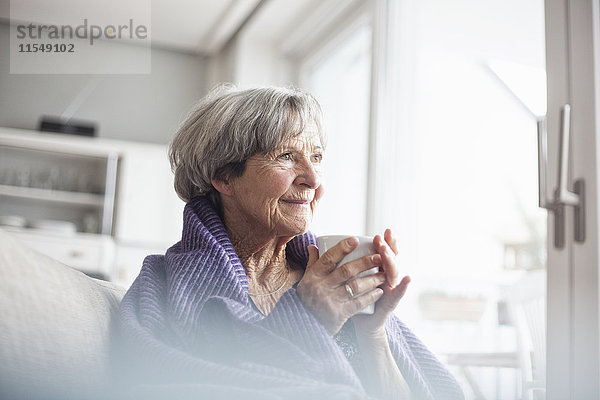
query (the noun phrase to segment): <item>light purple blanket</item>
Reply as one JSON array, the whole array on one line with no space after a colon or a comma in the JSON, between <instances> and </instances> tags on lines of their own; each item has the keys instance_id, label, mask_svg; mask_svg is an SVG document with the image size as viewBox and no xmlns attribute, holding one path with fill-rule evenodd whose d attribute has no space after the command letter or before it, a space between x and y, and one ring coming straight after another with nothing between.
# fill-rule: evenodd
<instances>
[{"instance_id":1,"label":"light purple blanket","mask_svg":"<svg viewBox=\"0 0 600 400\"><path fill-rule=\"evenodd\" d=\"M147 396L155 398L261 399L364 399L368 397L358 377L360 354L352 358L348 349L360 353L352 342L353 328L348 322L339 336L333 339L300 300L294 287L285 292L270 314L264 316L254 308L249 297L247 277L220 219L208 201L202 196L189 201L185 209L182 239L164 254L146 257L140 274L123 299L120 311L120 333L123 357L129 366L121 371L134 397ZM416 398L429 399L463 399L462 390L445 368L402 322L394 317L389 319L386 327L391 348L399 368ZM305 266L308 258L307 245L315 242L314 234L309 233L293 238L287 247L288 256Z\"/></svg>"}]
</instances>

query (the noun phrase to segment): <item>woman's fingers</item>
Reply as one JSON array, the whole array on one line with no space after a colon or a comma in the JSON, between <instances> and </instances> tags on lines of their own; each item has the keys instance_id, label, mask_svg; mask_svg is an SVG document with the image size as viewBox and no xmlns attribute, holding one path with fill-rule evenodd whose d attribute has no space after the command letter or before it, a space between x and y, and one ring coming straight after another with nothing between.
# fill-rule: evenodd
<instances>
[{"instance_id":1,"label":"woman's fingers","mask_svg":"<svg viewBox=\"0 0 600 400\"><path fill-rule=\"evenodd\" d=\"M385 333L385 322L398 305L401 299L405 295L410 279L407 275L396 288L392 288L387 285L383 285L383 296L381 296L375 306L375 313L371 315L355 315L353 318L357 335L365 337L375 337Z\"/></svg>"},{"instance_id":2,"label":"woman's fingers","mask_svg":"<svg viewBox=\"0 0 600 400\"><path fill-rule=\"evenodd\" d=\"M393 237L391 229L389 229L389 228L385 230L384 235L385 242L389 245L393 252L397 255L398 253L398 249L397 240Z\"/></svg>"},{"instance_id":3,"label":"woman's fingers","mask_svg":"<svg viewBox=\"0 0 600 400\"><path fill-rule=\"evenodd\" d=\"M320 268L324 274L328 274L334 270L339 261L341 261L344 257L355 249L359 243L357 238L353 237L349 237L341 241L333 247L327 251L318 259L320 262L314 265L320 265Z\"/></svg>"},{"instance_id":4,"label":"woman's fingers","mask_svg":"<svg viewBox=\"0 0 600 400\"><path fill-rule=\"evenodd\" d=\"M304 274L297 286L297 293L305 307L310 310L330 334L335 334L352 314L349 314L347 307L343 307L347 300L342 301L335 291L339 289L339 285L332 285L328 279L331 271L333 271L338 263L358 245L358 240L353 237L342 240L342 241L319 257L318 249L312 245L308 247L309 258L308 265Z\"/></svg>"},{"instance_id":5,"label":"woman's fingers","mask_svg":"<svg viewBox=\"0 0 600 400\"><path fill-rule=\"evenodd\" d=\"M383 296L384 292L381 288L375 288L370 291L360 296L354 298L345 305L348 309L349 315L353 316L364 309L368 306L376 302Z\"/></svg>"},{"instance_id":6,"label":"woman's fingers","mask_svg":"<svg viewBox=\"0 0 600 400\"><path fill-rule=\"evenodd\" d=\"M309 258L307 264L307 268L310 268L319 258L318 252L318 248L314 245L309 245L308 248Z\"/></svg>"},{"instance_id":7,"label":"woman's fingers","mask_svg":"<svg viewBox=\"0 0 600 400\"><path fill-rule=\"evenodd\" d=\"M395 310L403 296L404 296L406 292L411 279L409 276L405 276L398 285L394 288L388 288L388 292L384 298L381 302L377 304L378 309L377 312L386 315L386 319L391 312Z\"/></svg>"},{"instance_id":8,"label":"woman's fingers","mask_svg":"<svg viewBox=\"0 0 600 400\"><path fill-rule=\"evenodd\" d=\"M383 265L383 269L386 275L389 284L393 289L397 286L400 280L400 273L399 268L396 263L395 254L389 245L378 235L374 239L374 245L376 250L381 257Z\"/></svg>"},{"instance_id":9,"label":"woman's fingers","mask_svg":"<svg viewBox=\"0 0 600 400\"><path fill-rule=\"evenodd\" d=\"M305 306L312 311L331 335L336 333L346 320L373 303L378 302L374 316L358 315L363 330L370 332L380 330L388 316L396 306L406 291L410 278L406 277L400 281L400 272L395 260L397 249L396 241L388 228L382 237L378 235L374 238L373 243L377 254L367 256L348 262L336 269L341 260L358 246L358 239L353 237L346 238L319 257L318 249L314 246L308 246L309 258L307 268L303 277L297 287L298 295ZM383 271L364 276L356 276L375 267L382 267Z\"/></svg>"},{"instance_id":10,"label":"woman's fingers","mask_svg":"<svg viewBox=\"0 0 600 400\"><path fill-rule=\"evenodd\" d=\"M359 274L363 272L382 265L382 258L378 253L373 255L365 256L347 263L334 270L327 278L330 284L334 286L338 286L354 278Z\"/></svg>"},{"instance_id":11,"label":"woman's fingers","mask_svg":"<svg viewBox=\"0 0 600 400\"><path fill-rule=\"evenodd\" d=\"M384 283L386 279L384 274L380 272L375 274L364 277L358 278L341 285L337 290L339 296L342 301L351 301L354 297L362 294L368 292Z\"/></svg>"}]
</instances>

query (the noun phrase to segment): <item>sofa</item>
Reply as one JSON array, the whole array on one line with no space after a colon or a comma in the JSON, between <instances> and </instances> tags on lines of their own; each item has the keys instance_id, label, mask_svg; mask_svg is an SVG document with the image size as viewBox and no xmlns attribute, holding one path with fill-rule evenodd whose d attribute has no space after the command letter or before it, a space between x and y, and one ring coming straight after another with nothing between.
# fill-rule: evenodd
<instances>
[{"instance_id":1,"label":"sofa","mask_svg":"<svg viewBox=\"0 0 600 400\"><path fill-rule=\"evenodd\" d=\"M94 279L37 252L25 246L7 232L0 229L0 399L67 399L108 398L114 371L111 365L113 346L113 334L116 314L125 289L111 283Z\"/></svg>"}]
</instances>

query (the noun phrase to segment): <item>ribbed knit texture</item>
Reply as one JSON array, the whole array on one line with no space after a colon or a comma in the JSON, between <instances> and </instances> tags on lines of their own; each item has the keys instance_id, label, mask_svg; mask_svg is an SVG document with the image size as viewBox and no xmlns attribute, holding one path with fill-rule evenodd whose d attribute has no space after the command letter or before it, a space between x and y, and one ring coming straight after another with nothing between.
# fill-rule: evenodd
<instances>
[{"instance_id":1,"label":"ribbed knit texture","mask_svg":"<svg viewBox=\"0 0 600 400\"><path fill-rule=\"evenodd\" d=\"M336 342L299 299L295 287L286 291L268 316L264 316L253 307L249 298L247 276L218 216L205 197L196 197L185 206L182 240L168 250L164 256L156 255L146 257L140 274L123 299L120 311L120 336L129 368L123 371L125 381L132 384L133 395L157 398L270 399L361 399L368 398L354 369ZM454 379L437 359L397 318L392 317L386 325L390 346L399 368L416 398L429 399L463 399L462 391ZM313 234L307 233L294 238L286 247L287 255L303 266L308 259L307 245L317 243Z\"/></svg>"}]
</instances>

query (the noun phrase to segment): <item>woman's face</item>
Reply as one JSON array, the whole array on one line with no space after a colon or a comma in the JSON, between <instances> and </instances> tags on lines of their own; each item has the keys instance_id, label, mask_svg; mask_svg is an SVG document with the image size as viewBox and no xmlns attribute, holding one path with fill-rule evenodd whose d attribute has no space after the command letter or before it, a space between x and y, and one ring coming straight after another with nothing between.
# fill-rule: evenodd
<instances>
[{"instance_id":1,"label":"woman's face","mask_svg":"<svg viewBox=\"0 0 600 400\"><path fill-rule=\"evenodd\" d=\"M259 229L273 236L294 236L305 232L312 220L315 207L323 192L321 184L321 161L324 154L315 124L310 122L302 133L279 146L276 150L268 154L257 154L247 160L245 170L242 176L230 180L228 184L228 196L222 196L225 211L230 217L227 222L231 224L244 224L247 230Z\"/></svg>"}]
</instances>

